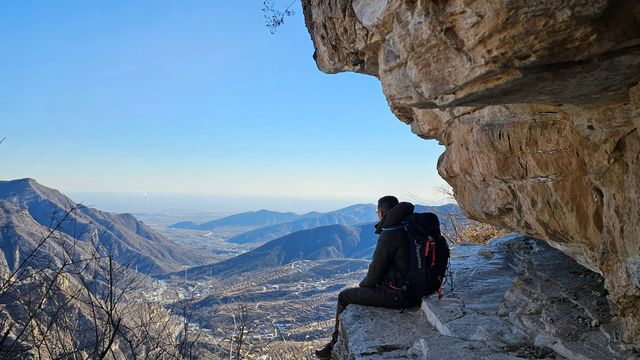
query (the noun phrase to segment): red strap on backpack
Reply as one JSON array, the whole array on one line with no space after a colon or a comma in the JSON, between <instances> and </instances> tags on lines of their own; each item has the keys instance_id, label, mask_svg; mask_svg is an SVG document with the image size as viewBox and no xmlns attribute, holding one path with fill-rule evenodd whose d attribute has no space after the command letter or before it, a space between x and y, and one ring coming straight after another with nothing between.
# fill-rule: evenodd
<instances>
[{"instance_id":1,"label":"red strap on backpack","mask_svg":"<svg viewBox=\"0 0 640 360\"><path fill-rule=\"evenodd\" d=\"M432 243L433 237L429 236L426 244L425 255L425 256L428 260L430 250L432 244L433 246L433 251L431 252L431 256L432 260L431 267L435 267L437 263L436 260L436 244L434 240L433 245ZM443 291L442 286L443 280L442 276L439 276L438 279L438 297L440 300L443 296Z\"/></svg>"},{"instance_id":2,"label":"red strap on backpack","mask_svg":"<svg viewBox=\"0 0 640 360\"><path fill-rule=\"evenodd\" d=\"M435 242L432 243L433 238L429 235L428 238L426 245L425 253L425 257L428 258L429 256L429 252L433 244L433 252L431 253L432 259L431 267L435 267L436 263L436 246Z\"/></svg>"},{"instance_id":3,"label":"red strap on backpack","mask_svg":"<svg viewBox=\"0 0 640 360\"><path fill-rule=\"evenodd\" d=\"M425 252L425 257L428 258L429 252L431 241L431 237L428 237L428 239L426 243Z\"/></svg>"},{"instance_id":4,"label":"red strap on backpack","mask_svg":"<svg viewBox=\"0 0 640 360\"><path fill-rule=\"evenodd\" d=\"M435 267L436 265L436 245L434 242L433 246L432 259L431 267Z\"/></svg>"}]
</instances>

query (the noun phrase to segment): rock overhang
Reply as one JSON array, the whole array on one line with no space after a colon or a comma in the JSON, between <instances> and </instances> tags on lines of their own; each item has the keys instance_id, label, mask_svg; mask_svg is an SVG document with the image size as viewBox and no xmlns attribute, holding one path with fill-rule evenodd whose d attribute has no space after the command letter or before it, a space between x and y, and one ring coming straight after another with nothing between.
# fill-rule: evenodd
<instances>
[{"instance_id":1,"label":"rock overhang","mask_svg":"<svg viewBox=\"0 0 640 360\"><path fill-rule=\"evenodd\" d=\"M328 0L303 0L305 19L316 49L315 57L321 70L330 73L352 71L378 77L392 111L420 137L439 140L447 148L438 163L439 173L452 187L465 214L475 219L520 231L544 239L585 266L604 275L612 310L625 324L625 340L640 343L640 290L637 265L640 261L640 139L638 132L640 120L640 7L638 1L498 1Z\"/></svg>"}]
</instances>

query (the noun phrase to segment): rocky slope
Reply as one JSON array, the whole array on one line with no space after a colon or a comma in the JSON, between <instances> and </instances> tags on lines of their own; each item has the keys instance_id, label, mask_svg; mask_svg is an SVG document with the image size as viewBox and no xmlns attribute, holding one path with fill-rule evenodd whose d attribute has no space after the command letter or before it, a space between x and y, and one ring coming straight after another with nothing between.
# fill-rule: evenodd
<instances>
[{"instance_id":1,"label":"rocky slope","mask_svg":"<svg viewBox=\"0 0 640 360\"><path fill-rule=\"evenodd\" d=\"M302 0L306 22L316 50L314 56L321 71L329 73L352 71L379 77L391 110L418 135L426 139L436 139L447 147L438 165L439 174L454 188L456 197L466 215L474 219L520 231L544 239L585 266L603 275L612 313L622 321L624 340L640 348L640 157L640 84L640 3L630 0L489 1L337 0Z\"/></svg>"},{"instance_id":2,"label":"rocky slope","mask_svg":"<svg viewBox=\"0 0 640 360\"><path fill-rule=\"evenodd\" d=\"M91 248L98 239L105 248L111 249L119 263L133 263L141 272L160 273L175 271L186 265L191 266L208 262L209 257L192 249L180 246L156 232L129 214L113 214L77 204L55 189L48 188L31 179L19 179L8 181L0 181L0 265L5 264L11 271L20 264L22 258L36 248L50 230L57 227L56 238L60 238L63 242L79 248ZM49 257L58 262L58 256L64 247L48 251ZM46 241L45 246L57 246Z\"/></svg>"},{"instance_id":3,"label":"rocky slope","mask_svg":"<svg viewBox=\"0 0 640 360\"><path fill-rule=\"evenodd\" d=\"M31 178L9 181L0 181L0 328L3 335L0 341L0 359L100 358L109 353L115 358L163 357L167 350L177 349L175 334L181 327L164 308L144 297L146 290L158 288L159 284L136 270L153 272L175 270L205 257L168 240L128 214L113 214L78 205L59 192L41 185Z\"/></svg>"}]
</instances>

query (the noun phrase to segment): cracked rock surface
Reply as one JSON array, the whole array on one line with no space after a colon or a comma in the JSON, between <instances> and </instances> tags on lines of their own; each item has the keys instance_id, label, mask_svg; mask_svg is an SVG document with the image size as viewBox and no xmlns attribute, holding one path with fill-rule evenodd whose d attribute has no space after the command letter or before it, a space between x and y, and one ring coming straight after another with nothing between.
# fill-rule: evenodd
<instances>
[{"instance_id":1,"label":"cracked rock surface","mask_svg":"<svg viewBox=\"0 0 640 360\"><path fill-rule=\"evenodd\" d=\"M637 354L625 349L620 340L620 325L610 315L602 276L581 266L574 260L540 240L520 235L512 235L493 240L485 245L460 245L454 248L451 262L453 285L453 290L448 286L444 299L428 298L423 302L422 307L429 321L440 333L462 339L482 341L504 349L550 349L558 356L569 359L638 359Z\"/></svg>"},{"instance_id":2,"label":"cracked rock surface","mask_svg":"<svg viewBox=\"0 0 640 360\"><path fill-rule=\"evenodd\" d=\"M504 359L637 360L639 355L623 345L620 336L621 324L610 315L602 276L585 268L569 257L540 240L515 234L493 240L485 245L463 244L452 249L451 270L443 298L431 297L424 300L420 310L414 308L402 313L398 310L349 305L342 316L339 342L334 351L334 359Z\"/></svg>"},{"instance_id":3,"label":"cracked rock surface","mask_svg":"<svg viewBox=\"0 0 640 360\"><path fill-rule=\"evenodd\" d=\"M349 305L343 313L339 340L334 349L333 359L357 360L392 359L460 359L515 360L522 358L508 353L504 353L479 341L471 341L440 335L427 321L425 314L418 309L401 313L397 310L393 310L355 305Z\"/></svg>"},{"instance_id":4,"label":"cracked rock surface","mask_svg":"<svg viewBox=\"0 0 640 360\"><path fill-rule=\"evenodd\" d=\"M315 47L315 58L320 70L329 73L352 71L377 77L392 110L417 135L426 139L436 139L446 147L438 166L439 173L453 188L458 202L467 216L543 239L588 268L603 275L611 313L621 322L623 340L640 348L640 134L640 2L633 0L556 0L552 1L456 0L444 1L416 0L302 0L306 23Z\"/></svg>"}]
</instances>

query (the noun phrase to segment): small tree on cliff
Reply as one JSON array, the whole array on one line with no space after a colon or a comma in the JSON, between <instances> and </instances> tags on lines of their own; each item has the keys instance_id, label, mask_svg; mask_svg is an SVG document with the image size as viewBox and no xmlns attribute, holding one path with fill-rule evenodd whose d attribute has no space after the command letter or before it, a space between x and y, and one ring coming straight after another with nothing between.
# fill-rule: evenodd
<instances>
[{"instance_id":1,"label":"small tree on cliff","mask_svg":"<svg viewBox=\"0 0 640 360\"><path fill-rule=\"evenodd\" d=\"M277 30L278 28L284 24L285 18L294 15L295 13L291 8L296 1L297 0L293 0L288 6L281 10L277 9L274 0L264 0L262 10L264 15L266 26L270 31L273 35Z\"/></svg>"}]
</instances>

